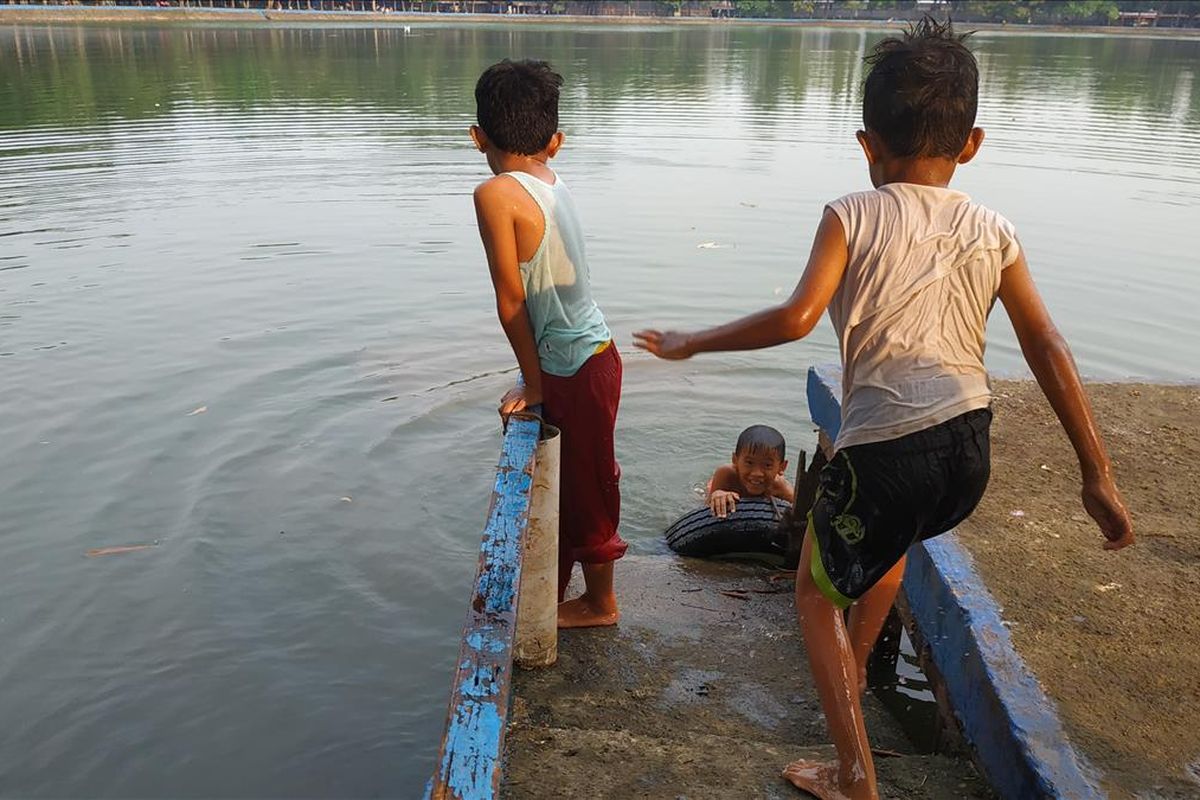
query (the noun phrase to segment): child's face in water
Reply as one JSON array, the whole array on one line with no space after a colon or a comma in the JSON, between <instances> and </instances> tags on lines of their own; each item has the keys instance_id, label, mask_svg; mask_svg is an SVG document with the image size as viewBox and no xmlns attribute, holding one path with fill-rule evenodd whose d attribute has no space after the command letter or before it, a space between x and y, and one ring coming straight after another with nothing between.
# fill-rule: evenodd
<instances>
[{"instance_id":1,"label":"child's face in water","mask_svg":"<svg viewBox=\"0 0 1200 800\"><path fill-rule=\"evenodd\" d=\"M732 462L740 483L749 496L766 495L772 487L776 479L786 468L787 462L779 458L778 454L772 450L761 450L748 448L734 453Z\"/></svg>"}]
</instances>

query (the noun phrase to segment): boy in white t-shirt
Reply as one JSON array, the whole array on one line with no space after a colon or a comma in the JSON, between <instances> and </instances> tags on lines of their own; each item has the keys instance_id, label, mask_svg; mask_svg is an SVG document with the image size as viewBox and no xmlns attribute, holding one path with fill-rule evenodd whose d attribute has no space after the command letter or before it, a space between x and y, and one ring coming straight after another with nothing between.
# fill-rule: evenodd
<instances>
[{"instance_id":1,"label":"boy in white t-shirt","mask_svg":"<svg viewBox=\"0 0 1200 800\"><path fill-rule=\"evenodd\" d=\"M948 185L957 167L976 156L985 135L975 124L979 70L962 37L927 17L899 38L885 39L870 56L863 103L864 130L857 133L875 190L845 196L826 205L803 278L787 302L719 327L693 333L646 330L635 334L636 344L662 358L681 359L698 353L770 347L807 336L827 308L838 336L843 364L842 423L831 462L822 470L797 573L796 604L814 678L837 753L837 761L796 761L783 774L794 785L821 798L877 798L878 790L861 708L867 658L898 590L908 546L953 528L972 512L985 490L989 473L990 388L983 362L986 320L997 297L1004 304L1028 363L1074 446L1081 467L1083 505L1104 533L1106 550L1132 544L1133 532L1070 351L1044 308L1011 223ZM841 610L851 607L848 627Z\"/></svg>"}]
</instances>

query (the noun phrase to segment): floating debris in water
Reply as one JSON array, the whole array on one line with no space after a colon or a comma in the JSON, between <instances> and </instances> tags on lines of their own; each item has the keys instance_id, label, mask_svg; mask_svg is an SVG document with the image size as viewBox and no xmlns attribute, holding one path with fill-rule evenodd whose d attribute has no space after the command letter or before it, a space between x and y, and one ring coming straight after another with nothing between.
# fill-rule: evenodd
<instances>
[{"instance_id":1,"label":"floating debris in water","mask_svg":"<svg viewBox=\"0 0 1200 800\"><path fill-rule=\"evenodd\" d=\"M725 247L725 246L713 241L709 241L707 242L703 242L697 245L697 249L719 249Z\"/></svg>"},{"instance_id":2,"label":"floating debris in water","mask_svg":"<svg viewBox=\"0 0 1200 800\"><path fill-rule=\"evenodd\" d=\"M187 416L194 416L206 413L208 409L206 405L202 405L187 414Z\"/></svg>"},{"instance_id":3,"label":"floating debris in water","mask_svg":"<svg viewBox=\"0 0 1200 800\"><path fill-rule=\"evenodd\" d=\"M1112 582L1107 584L1095 586L1095 591L1103 593L1122 588L1122 584L1116 582Z\"/></svg>"},{"instance_id":4,"label":"floating debris in water","mask_svg":"<svg viewBox=\"0 0 1200 800\"><path fill-rule=\"evenodd\" d=\"M89 557L96 557L121 554L139 551L155 547L155 544L139 544L135 545L117 546L89 549L86 554Z\"/></svg>"},{"instance_id":5,"label":"floating debris in water","mask_svg":"<svg viewBox=\"0 0 1200 800\"><path fill-rule=\"evenodd\" d=\"M351 503L352 501L352 497L348 496L342 496L340 499L341 502L346 503Z\"/></svg>"},{"instance_id":6,"label":"floating debris in water","mask_svg":"<svg viewBox=\"0 0 1200 800\"><path fill-rule=\"evenodd\" d=\"M885 758L902 758L903 754L895 750L880 748L870 748L873 755Z\"/></svg>"},{"instance_id":7,"label":"floating debris in water","mask_svg":"<svg viewBox=\"0 0 1200 800\"><path fill-rule=\"evenodd\" d=\"M1017 509L1010 512L1010 516L1015 517L1022 517L1026 516L1025 511Z\"/></svg>"}]
</instances>

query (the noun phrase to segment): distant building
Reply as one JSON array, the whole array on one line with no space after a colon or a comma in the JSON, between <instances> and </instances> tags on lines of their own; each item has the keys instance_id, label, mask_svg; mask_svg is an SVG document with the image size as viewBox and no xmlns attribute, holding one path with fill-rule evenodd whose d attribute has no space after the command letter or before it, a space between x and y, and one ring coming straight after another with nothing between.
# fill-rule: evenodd
<instances>
[{"instance_id":1,"label":"distant building","mask_svg":"<svg viewBox=\"0 0 1200 800\"><path fill-rule=\"evenodd\" d=\"M1120 25L1136 27L1178 27L1195 26L1200 20L1195 14L1163 12L1156 10L1136 10L1119 12L1117 16L1117 21Z\"/></svg>"}]
</instances>

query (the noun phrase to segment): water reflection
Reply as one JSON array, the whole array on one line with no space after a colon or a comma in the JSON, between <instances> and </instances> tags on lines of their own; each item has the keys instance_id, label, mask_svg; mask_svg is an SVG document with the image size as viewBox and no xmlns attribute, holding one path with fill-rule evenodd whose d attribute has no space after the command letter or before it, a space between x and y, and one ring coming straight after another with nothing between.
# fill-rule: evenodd
<instances>
[{"instance_id":1,"label":"water reflection","mask_svg":"<svg viewBox=\"0 0 1200 800\"><path fill-rule=\"evenodd\" d=\"M883 32L782 28L530 28L513 30L484 25L461 29L435 26L330 29L282 25L270 27L110 28L11 27L0 31L0 126L84 125L111 118L131 120L165 116L182 105L214 102L242 108L265 104L369 105L420 112L460 102L482 68L500 56L516 54L547 58L570 74L571 108L591 114L618 106L631 95L706 96L739 87L749 107L762 114L802 102L812 92L853 109L862 75L861 57ZM977 35L975 39L984 77L984 101L997 107L1052 100L1087 105L1114 117L1144 116L1194 126L1200 113L1200 82L1194 80L1200 42L1131 37Z\"/></svg>"}]
</instances>

